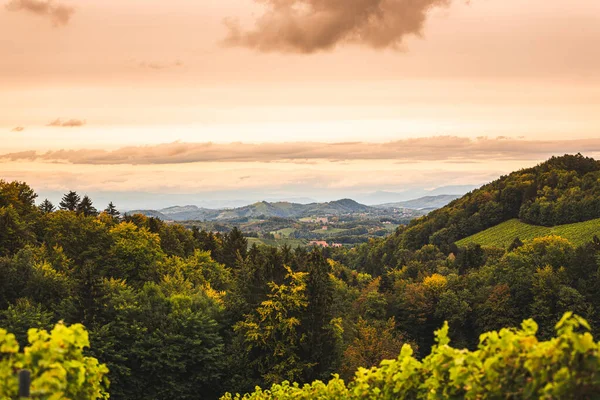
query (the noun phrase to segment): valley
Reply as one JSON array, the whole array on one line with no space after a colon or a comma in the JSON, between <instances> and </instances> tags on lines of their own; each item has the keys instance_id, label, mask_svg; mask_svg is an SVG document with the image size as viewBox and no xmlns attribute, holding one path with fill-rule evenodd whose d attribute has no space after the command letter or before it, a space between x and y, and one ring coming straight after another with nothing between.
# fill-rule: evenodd
<instances>
[{"instance_id":1,"label":"valley","mask_svg":"<svg viewBox=\"0 0 600 400\"><path fill-rule=\"evenodd\" d=\"M127 211L128 215L140 214L170 222L176 222L189 228L196 227L202 230L223 234L229 232L235 227L241 230L248 239L249 247L256 243L277 246L309 246L315 241L323 244L351 246L366 242L372 238L385 237L398 227L441 207L458 197L453 195L440 195L420 198L409 201L371 206L364 205L349 199L345 199L324 203L303 204L284 202L260 202L238 208L216 209L208 209L195 206L177 206L156 210L137 210Z\"/></svg>"}]
</instances>

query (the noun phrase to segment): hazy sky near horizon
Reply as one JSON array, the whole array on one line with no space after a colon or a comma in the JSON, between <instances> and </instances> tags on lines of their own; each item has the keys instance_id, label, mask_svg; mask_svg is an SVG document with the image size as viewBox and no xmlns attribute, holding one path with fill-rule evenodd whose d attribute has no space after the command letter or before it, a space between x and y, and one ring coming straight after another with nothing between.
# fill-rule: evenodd
<instances>
[{"instance_id":1,"label":"hazy sky near horizon","mask_svg":"<svg viewBox=\"0 0 600 400\"><path fill-rule=\"evenodd\" d=\"M120 193L124 202L130 192L203 194L209 192L264 193L266 197L311 197L321 200L360 193L428 189L448 185L479 184L517 168L531 166L553 154L578 151L591 156L600 155L600 1L594 0L311 0L0 0L0 179L26 180L41 192L68 190Z\"/></svg>"}]
</instances>

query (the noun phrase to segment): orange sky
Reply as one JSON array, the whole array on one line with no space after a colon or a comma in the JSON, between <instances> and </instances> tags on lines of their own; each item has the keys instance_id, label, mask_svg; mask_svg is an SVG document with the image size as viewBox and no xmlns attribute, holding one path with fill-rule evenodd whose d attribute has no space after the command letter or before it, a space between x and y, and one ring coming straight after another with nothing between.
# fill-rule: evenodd
<instances>
[{"instance_id":1,"label":"orange sky","mask_svg":"<svg viewBox=\"0 0 600 400\"><path fill-rule=\"evenodd\" d=\"M305 196L321 199L380 190L399 191L414 187L431 188L448 184L477 184L518 167L531 165L564 147L593 155L599 150L585 139L600 138L600 2L596 0L455 0L446 7L443 0L348 0L348 6L359 15L375 2L385 11L380 25L347 26L348 10L336 9L333 1L285 0L295 5L285 14L277 14L251 0L76 0L0 0L0 155L28 151L117 149L127 146L148 146L175 142L200 143L389 142L413 138L452 137L469 138L502 136L525 141L556 141L543 151L515 151L490 154L489 160L451 160L448 154L406 167L406 161L384 157L367 160L349 160L343 169L337 160L325 158L301 164L299 160L253 160L240 163L224 160L182 162L141 166L123 163L100 167L94 164L76 165L69 159L14 158L0 157L0 178L28 180L40 191L65 190L75 184L90 192L113 191L125 193L129 191L153 192L203 193L207 190L253 190L277 197L295 196L294 181ZM232 35L223 21L237 17L242 35L233 46L223 42ZM432 5L424 10L424 24L419 28L419 13L405 4ZM394 48L381 48L382 39L394 38ZM381 30L384 21L393 21L391 32ZM263 19L277 31L259 27ZM375 186L367 176L382 175ZM113 171L114 179L103 176L107 167ZM292 21L301 30L288 33ZM581 140L564 146L560 140ZM149 174L162 177L157 181L148 179Z\"/></svg>"}]
</instances>

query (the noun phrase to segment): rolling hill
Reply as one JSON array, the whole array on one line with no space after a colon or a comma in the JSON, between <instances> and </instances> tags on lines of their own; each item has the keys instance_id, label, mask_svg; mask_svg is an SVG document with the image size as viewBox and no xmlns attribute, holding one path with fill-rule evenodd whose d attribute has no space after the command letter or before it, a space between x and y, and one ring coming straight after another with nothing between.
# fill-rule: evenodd
<instances>
[{"instance_id":1,"label":"rolling hill","mask_svg":"<svg viewBox=\"0 0 600 400\"><path fill-rule=\"evenodd\" d=\"M459 246L465 246L469 244L479 244L483 246L490 246L506 248L517 238L523 241L545 236L554 235L560 236L568 240L575 245L582 245L590 241L595 235L600 237L600 219L596 219L577 223L561 225L550 227L538 226L525 223L517 219L512 219L465 238L455 243Z\"/></svg>"},{"instance_id":2,"label":"rolling hill","mask_svg":"<svg viewBox=\"0 0 600 400\"><path fill-rule=\"evenodd\" d=\"M516 218L526 224L549 227L587 221L600 218L600 162L578 154L554 157L532 168L523 169L502 177L473 191L441 208L411 222L398 238L391 238L395 245L416 250L427 244L433 244L444 250L457 241Z\"/></svg>"},{"instance_id":3,"label":"rolling hill","mask_svg":"<svg viewBox=\"0 0 600 400\"><path fill-rule=\"evenodd\" d=\"M264 201L241 207L229 209L207 209L191 205L187 206L176 206L158 210L132 210L126 214L132 215L137 213L172 221L191 221L195 220L220 221L248 218L269 218L273 217L288 218L299 218L319 216L336 216L352 214L368 213L377 215L385 213L381 209L364 205L350 199L342 199L335 201L320 203L302 204L286 202L268 202Z\"/></svg>"}]
</instances>

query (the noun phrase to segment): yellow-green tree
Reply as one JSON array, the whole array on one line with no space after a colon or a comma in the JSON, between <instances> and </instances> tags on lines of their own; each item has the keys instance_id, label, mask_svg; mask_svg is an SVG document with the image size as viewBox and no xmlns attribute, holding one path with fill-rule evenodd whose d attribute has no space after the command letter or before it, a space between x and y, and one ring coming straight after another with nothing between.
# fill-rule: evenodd
<instances>
[{"instance_id":1,"label":"yellow-green tree","mask_svg":"<svg viewBox=\"0 0 600 400\"><path fill-rule=\"evenodd\" d=\"M109 382L105 376L109 370L95 358L85 356L83 349L89 346L88 333L82 325L76 324L68 327L59 322L50 333L44 330L30 329L28 333L29 346L25 347L23 352L19 352L19 345L14 335L0 328L0 399L18 399L18 379L17 372L21 369L31 370L31 398L36 399L60 400L93 399L105 399L109 397L107 391Z\"/></svg>"},{"instance_id":2,"label":"yellow-green tree","mask_svg":"<svg viewBox=\"0 0 600 400\"><path fill-rule=\"evenodd\" d=\"M248 356L251 360L251 365L258 370L265 382L273 383L285 380L295 380L300 378L311 365L302 360L299 354L301 344L307 339L301 332L301 318L308 305L306 291L306 273L300 272L294 272L288 268L287 282L280 285L274 283L270 283L271 291L267 300L263 301L254 313L246 316L245 320L235 325L234 330L242 335Z\"/></svg>"}]
</instances>

